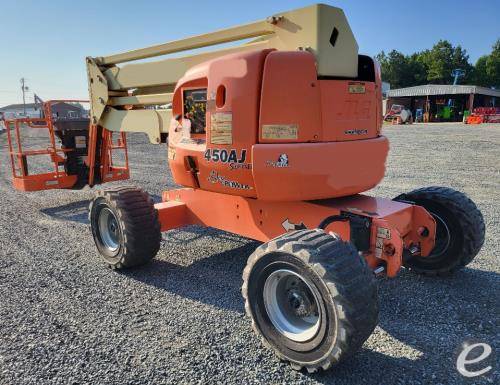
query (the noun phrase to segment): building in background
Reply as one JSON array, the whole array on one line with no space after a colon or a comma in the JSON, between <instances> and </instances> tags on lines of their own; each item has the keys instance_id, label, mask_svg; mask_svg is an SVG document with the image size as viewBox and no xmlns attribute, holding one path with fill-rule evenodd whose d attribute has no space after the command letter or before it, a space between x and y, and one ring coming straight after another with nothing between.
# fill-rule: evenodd
<instances>
[{"instance_id":1,"label":"building in background","mask_svg":"<svg viewBox=\"0 0 500 385\"><path fill-rule=\"evenodd\" d=\"M386 82L382 82L382 95L384 99L387 97L387 94L390 89L391 89L390 84L391 83Z\"/></svg>"},{"instance_id":2,"label":"building in background","mask_svg":"<svg viewBox=\"0 0 500 385\"><path fill-rule=\"evenodd\" d=\"M35 118L40 117L40 106L34 103L28 103L24 105L22 104L13 104L0 108L0 112L2 112L5 119L19 118L24 117ZM23 112L26 111L26 114Z\"/></svg>"},{"instance_id":3,"label":"building in background","mask_svg":"<svg viewBox=\"0 0 500 385\"><path fill-rule=\"evenodd\" d=\"M394 89L387 91L387 102L386 109L389 110L393 104L402 105L411 110L413 117L418 121L420 116L422 121L439 122L447 121L454 122L460 121L477 107L492 107L499 106L500 90L491 89L472 85L434 85L431 84L398 89Z\"/></svg>"},{"instance_id":4,"label":"building in background","mask_svg":"<svg viewBox=\"0 0 500 385\"><path fill-rule=\"evenodd\" d=\"M5 119L21 118L25 117L32 118L37 118L41 117L43 112L41 104L37 103L29 103L25 104L13 104L0 108L0 112L4 115ZM52 104L52 112L54 117L63 118L84 118L88 117L88 111L81 105L77 103L73 104L61 102ZM26 114L23 113L26 109Z\"/></svg>"}]
</instances>

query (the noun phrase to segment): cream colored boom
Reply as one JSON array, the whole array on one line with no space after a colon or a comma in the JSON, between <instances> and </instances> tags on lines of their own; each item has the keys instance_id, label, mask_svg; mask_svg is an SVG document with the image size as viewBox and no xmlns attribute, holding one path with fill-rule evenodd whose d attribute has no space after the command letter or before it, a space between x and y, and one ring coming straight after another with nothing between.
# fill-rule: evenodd
<instances>
[{"instance_id":1,"label":"cream colored boom","mask_svg":"<svg viewBox=\"0 0 500 385\"><path fill-rule=\"evenodd\" d=\"M279 14L260 21L157 45L108 56L86 58L91 106L91 118L94 124L98 124L111 131L142 132L147 133L152 143L160 143L161 133L167 133L172 113L166 108L158 108L171 102L175 85L188 69L203 62L226 54L272 48L280 50L308 50L316 56L318 76L349 77L357 77L358 47L342 9L320 4L311 6ZM158 61L126 64L119 67L117 64L193 50L225 43L239 41L252 38L253 40L234 47L170 58Z\"/></svg>"}]
</instances>

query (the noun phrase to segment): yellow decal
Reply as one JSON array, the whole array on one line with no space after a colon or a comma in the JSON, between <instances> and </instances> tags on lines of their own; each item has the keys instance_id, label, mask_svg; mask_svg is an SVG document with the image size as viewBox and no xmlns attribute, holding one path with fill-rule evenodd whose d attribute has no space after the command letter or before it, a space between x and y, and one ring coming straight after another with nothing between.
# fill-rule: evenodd
<instances>
[{"instance_id":1,"label":"yellow decal","mask_svg":"<svg viewBox=\"0 0 500 385\"><path fill-rule=\"evenodd\" d=\"M176 148L174 147L170 147L169 145L168 150L168 159L173 160L175 159L176 152Z\"/></svg>"},{"instance_id":2,"label":"yellow decal","mask_svg":"<svg viewBox=\"0 0 500 385\"><path fill-rule=\"evenodd\" d=\"M75 136L75 148L81 149L82 148L86 148L86 137L84 136Z\"/></svg>"},{"instance_id":3,"label":"yellow decal","mask_svg":"<svg viewBox=\"0 0 500 385\"><path fill-rule=\"evenodd\" d=\"M364 83L349 83L348 88L349 93L357 94L361 94L366 92L366 91Z\"/></svg>"},{"instance_id":4,"label":"yellow decal","mask_svg":"<svg viewBox=\"0 0 500 385\"><path fill-rule=\"evenodd\" d=\"M296 124L290 124L286 125L262 125L262 139L271 139L275 140L284 139L298 139L298 132L299 126Z\"/></svg>"},{"instance_id":5,"label":"yellow decal","mask_svg":"<svg viewBox=\"0 0 500 385\"><path fill-rule=\"evenodd\" d=\"M232 112L221 112L217 113L211 113L211 127L210 132L211 136L211 144L232 144Z\"/></svg>"}]
</instances>

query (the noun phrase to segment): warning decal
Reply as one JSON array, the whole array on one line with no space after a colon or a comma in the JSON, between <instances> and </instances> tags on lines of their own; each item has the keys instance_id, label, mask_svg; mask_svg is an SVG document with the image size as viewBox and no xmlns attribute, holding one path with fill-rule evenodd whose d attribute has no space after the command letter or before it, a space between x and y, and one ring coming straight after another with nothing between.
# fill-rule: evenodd
<instances>
[{"instance_id":1,"label":"warning decal","mask_svg":"<svg viewBox=\"0 0 500 385\"><path fill-rule=\"evenodd\" d=\"M210 129L211 144L232 144L232 112L221 112L217 113L212 113L211 116L211 131Z\"/></svg>"},{"instance_id":2,"label":"warning decal","mask_svg":"<svg viewBox=\"0 0 500 385\"><path fill-rule=\"evenodd\" d=\"M86 137L84 136L75 136L75 148L79 149L86 148Z\"/></svg>"},{"instance_id":3,"label":"warning decal","mask_svg":"<svg viewBox=\"0 0 500 385\"><path fill-rule=\"evenodd\" d=\"M262 139L271 139L275 140L284 139L298 139L298 132L299 126L296 124L290 124L286 125L262 125Z\"/></svg>"}]
</instances>

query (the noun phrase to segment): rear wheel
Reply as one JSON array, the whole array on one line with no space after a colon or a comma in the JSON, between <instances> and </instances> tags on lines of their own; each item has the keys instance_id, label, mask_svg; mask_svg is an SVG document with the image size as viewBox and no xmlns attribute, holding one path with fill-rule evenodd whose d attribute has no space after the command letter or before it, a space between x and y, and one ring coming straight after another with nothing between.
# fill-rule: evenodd
<instances>
[{"instance_id":1,"label":"rear wheel","mask_svg":"<svg viewBox=\"0 0 500 385\"><path fill-rule=\"evenodd\" d=\"M377 289L373 274L352 244L333 237L322 230L301 230L285 234L259 247L250 257L244 271L242 293L245 299L246 312L252 319L252 325L257 334L261 336L264 344L274 350L280 358L290 362L293 368L299 370L305 367L310 372L331 367L359 349L372 332L378 321Z\"/></svg>"},{"instance_id":2,"label":"rear wheel","mask_svg":"<svg viewBox=\"0 0 500 385\"><path fill-rule=\"evenodd\" d=\"M151 197L141 189L134 187L122 187L114 189L100 190L90 205L89 216L93 237L98 250L103 259L113 268L120 269L145 264L155 256L160 246L161 235L157 212L154 207Z\"/></svg>"},{"instance_id":3,"label":"rear wheel","mask_svg":"<svg viewBox=\"0 0 500 385\"><path fill-rule=\"evenodd\" d=\"M436 224L436 233L435 246L430 255L426 257L411 256L405 261L404 266L419 274L432 275L445 275L455 272L470 263L480 250L484 242L485 232L485 226L482 214L472 200L462 193L447 187L428 187L415 190L398 196L394 200L411 202L423 207L434 217Z\"/></svg>"}]
</instances>

